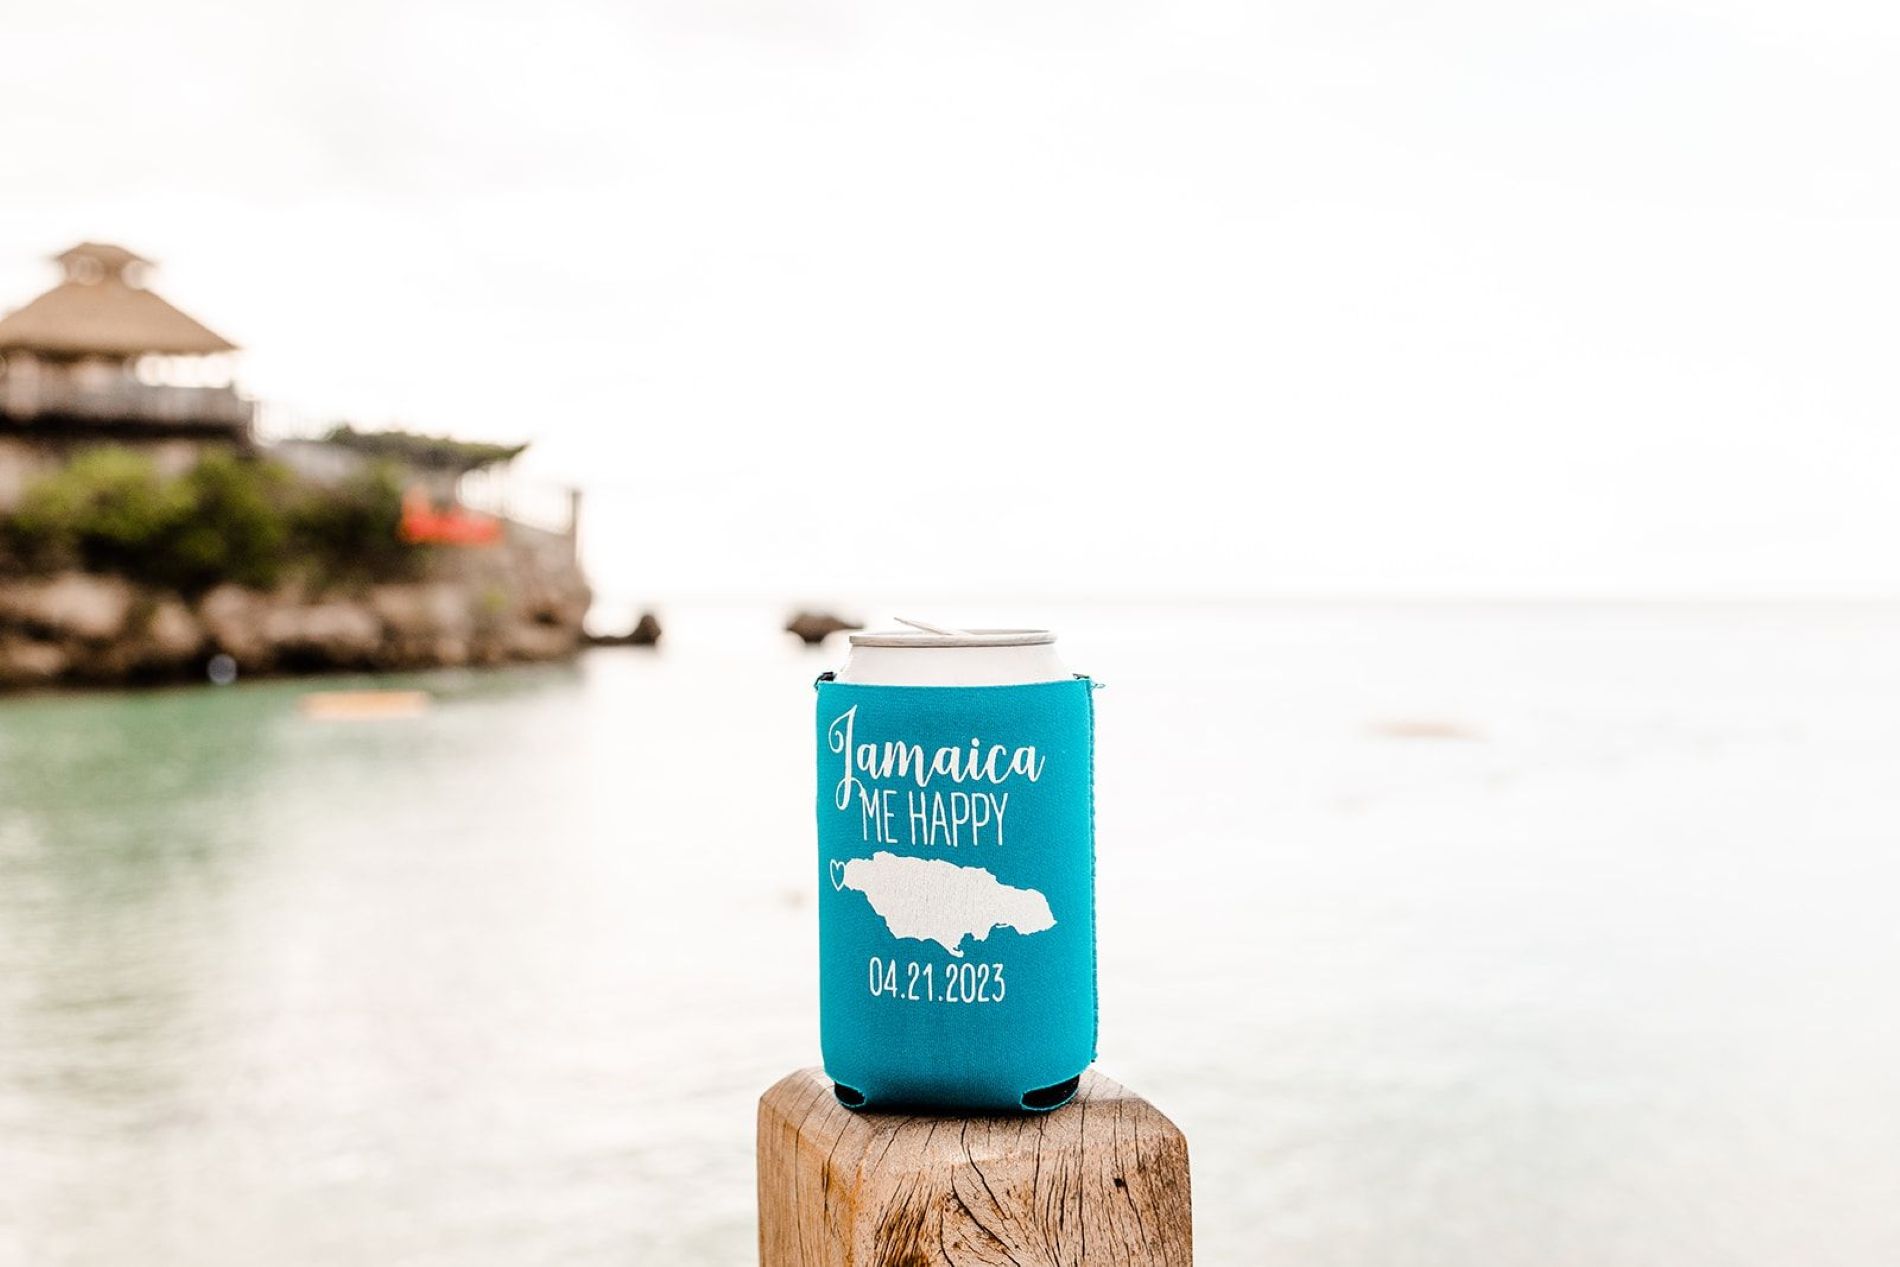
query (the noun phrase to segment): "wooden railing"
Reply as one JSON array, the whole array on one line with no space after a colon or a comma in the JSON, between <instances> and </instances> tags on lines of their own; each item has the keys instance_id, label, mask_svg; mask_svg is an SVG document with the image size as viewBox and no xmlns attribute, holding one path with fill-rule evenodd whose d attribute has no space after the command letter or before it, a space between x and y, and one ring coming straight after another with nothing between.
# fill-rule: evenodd
<instances>
[{"instance_id":1,"label":"wooden railing","mask_svg":"<svg viewBox=\"0 0 1900 1267\"><path fill-rule=\"evenodd\" d=\"M230 386L210 387L152 385L130 380L91 385L50 377L27 383L0 383L0 414L22 422L41 417L69 418L102 423L143 423L224 427L247 427L252 419L255 405Z\"/></svg>"}]
</instances>

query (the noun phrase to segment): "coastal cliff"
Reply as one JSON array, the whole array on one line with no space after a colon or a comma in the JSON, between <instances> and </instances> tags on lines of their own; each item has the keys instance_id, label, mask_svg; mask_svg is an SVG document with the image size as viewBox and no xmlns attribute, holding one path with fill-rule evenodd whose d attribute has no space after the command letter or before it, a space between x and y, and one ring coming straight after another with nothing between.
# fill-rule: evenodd
<instances>
[{"instance_id":1,"label":"coastal cliff","mask_svg":"<svg viewBox=\"0 0 1900 1267\"><path fill-rule=\"evenodd\" d=\"M557 518L513 505L506 473L527 446L338 423L319 435L265 440L254 429L256 406L233 379L235 345L148 289L153 262L119 245L84 241L57 256L61 282L0 320L0 688L197 678L228 682L234 674L492 664L563 657L579 648L590 594L576 558L580 493L566 488Z\"/></svg>"},{"instance_id":2,"label":"coastal cliff","mask_svg":"<svg viewBox=\"0 0 1900 1267\"><path fill-rule=\"evenodd\" d=\"M0 497L0 689L66 684L102 684L254 674L495 664L563 657L578 649L591 596L578 562L573 498L563 528L547 528L465 509L455 494L464 469L513 455L513 448L459 445L444 469L436 454L452 441L394 433L372 437L383 446L408 445L407 463L338 442L257 453L215 443L187 449L174 462L148 445L95 445L71 450L0 433L0 453L38 464L8 497Z\"/></svg>"},{"instance_id":3,"label":"coastal cliff","mask_svg":"<svg viewBox=\"0 0 1900 1267\"><path fill-rule=\"evenodd\" d=\"M489 551L436 551L416 578L318 590L301 581L264 589L224 582L194 596L117 576L76 570L45 576L0 578L0 688L202 679L213 656L227 655L240 674L484 665L563 658L578 650L591 594L565 538L510 523L506 541Z\"/></svg>"}]
</instances>

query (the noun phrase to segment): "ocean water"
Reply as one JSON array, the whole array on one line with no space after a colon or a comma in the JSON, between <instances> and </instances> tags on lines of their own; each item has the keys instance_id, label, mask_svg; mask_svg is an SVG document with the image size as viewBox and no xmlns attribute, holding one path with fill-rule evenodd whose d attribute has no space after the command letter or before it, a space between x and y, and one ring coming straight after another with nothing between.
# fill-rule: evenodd
<instances>
[{"instance_id":1,"label":"ocean water","mask_svg":"<svg viewBox=\"0 0 1900 1267\"><path fill-rule=\"evenodd\" d=\"M1102 1068L1159 1104L1189 1137L1200 1262L1318 1267L1607 1267L1900 1262L1900 610L1878 607L1357 606L1050 609L1071 664L1098 676ZM295 706L310 681L0 701L0 1265L274 1265L733 1264L753 1261L753 1102L765 1085L816 1058L809 680L836 657L787 644L770 609L674 611L663 652L598 651L571 667L412 677L437 697L426 717L370 723L306 721Z\"/></svg>"}]
</instances>

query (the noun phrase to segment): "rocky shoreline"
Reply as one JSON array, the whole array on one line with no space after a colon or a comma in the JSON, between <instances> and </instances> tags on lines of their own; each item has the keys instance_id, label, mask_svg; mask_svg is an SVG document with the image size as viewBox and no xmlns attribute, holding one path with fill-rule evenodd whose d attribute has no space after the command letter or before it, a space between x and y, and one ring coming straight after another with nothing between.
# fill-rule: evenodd
<instances>
[{"instance_id":1,"label":"rocky shoreline","mask_svg":"<svg viewBox=\"0 0 1900 1267\"><path fill-rule=\"evenodd\" d=\"M70 572L48 577L0 578L0 690L76 684L104 685L203 678L212 658L226 655L239 674L404 669L554 660L573 655L583 643L583 622L591 596L576 569L558 574L478 568L466 573L317 593L293 585L267 592L225 583L193 598L110 575Z\"/></svg>"}]
</instances>

